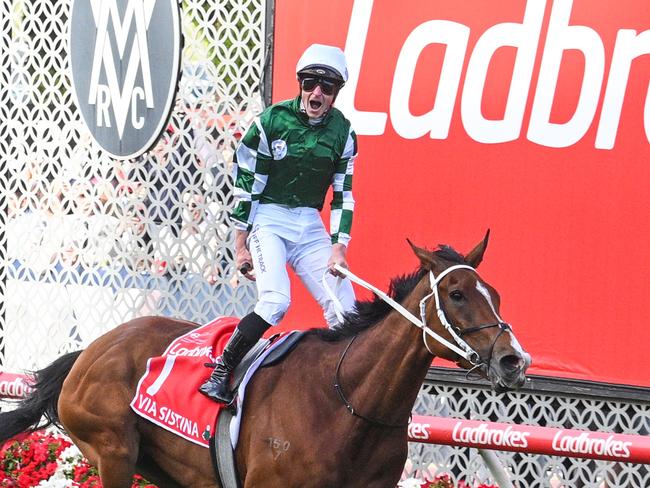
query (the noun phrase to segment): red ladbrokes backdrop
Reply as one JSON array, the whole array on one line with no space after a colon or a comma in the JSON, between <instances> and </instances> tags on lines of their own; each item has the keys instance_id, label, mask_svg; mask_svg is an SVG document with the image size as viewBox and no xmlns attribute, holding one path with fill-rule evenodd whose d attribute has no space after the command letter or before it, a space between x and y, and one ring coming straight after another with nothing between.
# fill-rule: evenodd
<instances>
[{"instance_id":1,"label":"red ladbrokes backdrop","mask_svg":"<svg viewBox=\"0 0 650 488\"><path fill-rule=\"evenodd\" d=\"M650 323L650 233L648 188L650 181L650 103L647 96L650 71L650 4L645 0L598 1L588 0L482 0L448 1L331 0L323 2L276 0L273 90L274 102L296 95L295 64L303 50L314 41L344 47L350 66L350 80L337 101L359 135L360 153L355 169L354 194L357 202L349 256L352 271L385 290L392 276L412 271L418 265L405 240L431 248L443 242L466 254L490 228L493 233L480 273L501 292L503 318L512 324L520 341L533 357L532 373L650 387L650 356L647 352ZM320 309L299 284L294 281L292 307L282 328L323 325Z\"/></svg>"}]
</instances>

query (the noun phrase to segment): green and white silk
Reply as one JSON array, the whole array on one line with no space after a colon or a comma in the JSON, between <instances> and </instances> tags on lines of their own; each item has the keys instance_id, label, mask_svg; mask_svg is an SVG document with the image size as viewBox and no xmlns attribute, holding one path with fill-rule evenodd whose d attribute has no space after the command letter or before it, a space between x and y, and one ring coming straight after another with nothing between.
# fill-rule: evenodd
<instances>
[{"instance_id":1,"label":"green and white silk","mask_svg":"<svg viewBox=\"0 0 650 488\"><path fill-rule=\"evenodd\" d=\"M334 190L331 205L330 231L332 243L349 244L354 206L352 183L354 160L357 154L357 138L348 121L337 108L331 108L322 121L313 125L300 107L300 97L270 106L258 117L243 138L236 152L234 172L236 205L232 217L235 227L242 230L252 230L257 206L270 203L282 205L292 208L309 207L322 210L329 186Z\"/></svg>"}]
</instances>

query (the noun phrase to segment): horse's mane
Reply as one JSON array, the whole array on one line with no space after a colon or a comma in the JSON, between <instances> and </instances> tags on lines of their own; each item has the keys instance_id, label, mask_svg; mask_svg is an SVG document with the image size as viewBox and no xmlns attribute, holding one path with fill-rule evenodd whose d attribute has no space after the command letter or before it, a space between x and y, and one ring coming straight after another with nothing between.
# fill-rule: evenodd
<instances>
[{"instance_id":1,"label":"horse's mane","mask_svg":"<svg viewBox=\"0 0 650 488\"><path fill-rule=\"evenodd\" d=\"M353 311L346 314L344 323L335 329L320 328L309 329L308 334L315 335L328 342L335 342L355 335L377 324L391 312L393 308L376 295L370 300L357 300ZM398 276L392 279L389 286L388 295L400 304L405 299L429 270L420 267L412 273ZM448 245L441 245L433 252L438 258L446 260L453 264L466 264L463 256Z\"/></svg>"}]
</instances>

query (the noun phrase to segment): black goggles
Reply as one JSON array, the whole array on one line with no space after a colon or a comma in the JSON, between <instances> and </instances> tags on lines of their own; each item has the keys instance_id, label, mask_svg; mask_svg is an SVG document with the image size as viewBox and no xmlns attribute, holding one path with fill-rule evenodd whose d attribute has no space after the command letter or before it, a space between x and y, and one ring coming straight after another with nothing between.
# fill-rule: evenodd
<instances>
[{"instance_id":1,"label":"black goggles","mask_svg":"<svg viewBox=\"0 0 650 488\"><path fill-rule=\"evenodd\" d=\"M308 92L312 92L315 88L319 84L324 95L332 95L339 89L339 84L333 81L326 79L318 77L305 77L300 80L301 87L303 91Z\"/></svg>"}]
</instances>

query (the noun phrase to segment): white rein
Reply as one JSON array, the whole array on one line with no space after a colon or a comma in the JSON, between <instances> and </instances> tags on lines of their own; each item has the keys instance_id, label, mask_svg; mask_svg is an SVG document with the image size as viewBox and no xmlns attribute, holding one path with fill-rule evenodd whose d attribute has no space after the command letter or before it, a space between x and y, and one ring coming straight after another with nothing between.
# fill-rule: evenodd
<instances>
[{"instance_id":1,"label":"white rein","mask_svg":"<svg viewBox=\"0 0 650 488\"><path fill-rule=\"evenodd\" d=\"M467 265L454 265L444 270L436 278L431 270L429 273L432 292L420 300L420 315L419 319L405 308L379 289L363 280L349 270L338 265L334 265L335 269L352 281L374 293L414 325L423 331L423 341L428 351L434 356L426 341L426 334L474 365L479 365L480 355L470 347L456 332L447 319L441 307L438 289L438 285L442 278L453 271L460 269L476 270L472 267ZM434 295L438 318L441 323L452 336L456 344L450 342L426 326L426 301ZM327 270L321 282L333 303L338 320L343 322L343 307L327 283L326 277L329 272Z\"/></svg>"}]
</instances>

